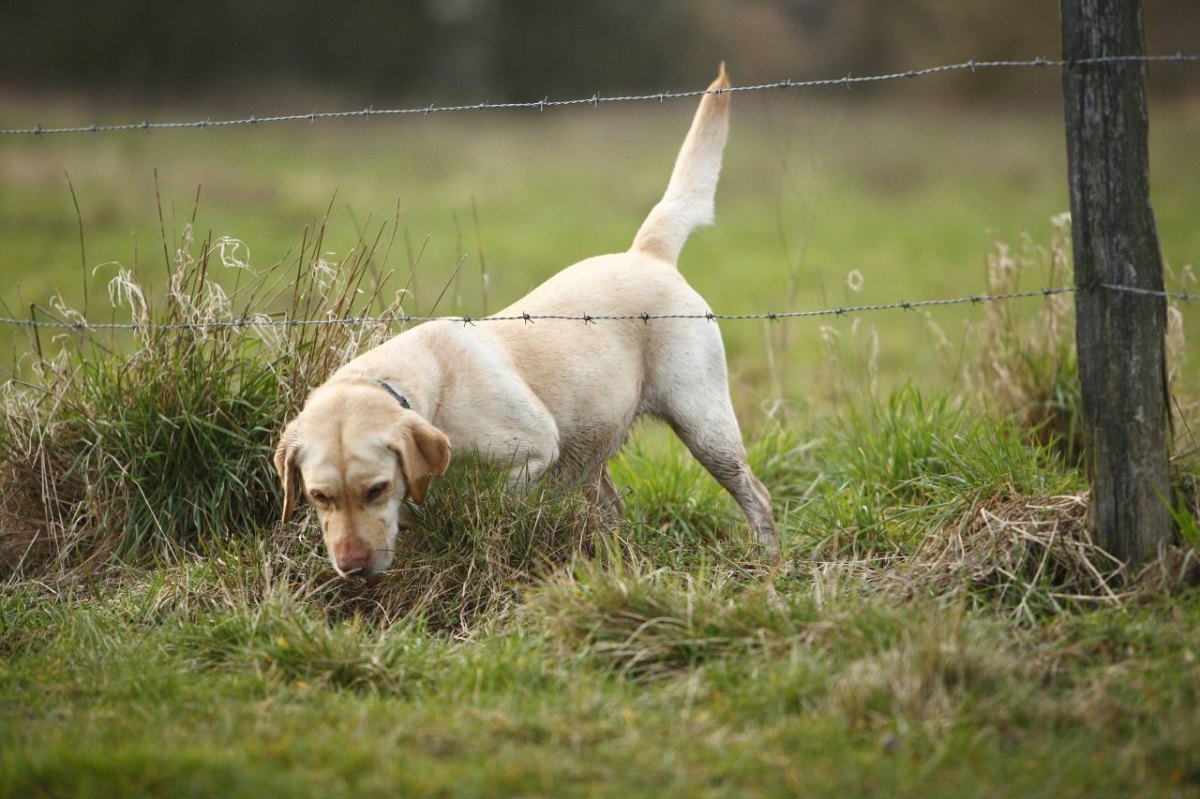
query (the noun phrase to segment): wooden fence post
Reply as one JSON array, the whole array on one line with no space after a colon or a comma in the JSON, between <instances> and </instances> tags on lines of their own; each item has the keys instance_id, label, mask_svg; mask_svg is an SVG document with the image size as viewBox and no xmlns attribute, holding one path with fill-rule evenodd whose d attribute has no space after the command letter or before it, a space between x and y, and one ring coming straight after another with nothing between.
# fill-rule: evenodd
<instances>
[{"instance_id":1,"label":"wooden fence post","mask_svg":"<svg viewBox=\"0 0 1200 799\"><path fill-rule=\"evenodd\" d=\"M1076 293L1077 354L1082 390L1086 450L1091 487L1091 521L1099 544L1132 567L1153 555L1174 533L1168 502L1172 500L1169 466L1170 414L1165 362L1166 299L1162 297L1119 292L1102 286L1113 285L1160 291L1164 289L1162 260L1149 193L1144 62L1078 63L1087 59L1144 54L1141 0L1061 0L1064 60L1063 93L1068 159Z\"/></svg>"}]
</instances>

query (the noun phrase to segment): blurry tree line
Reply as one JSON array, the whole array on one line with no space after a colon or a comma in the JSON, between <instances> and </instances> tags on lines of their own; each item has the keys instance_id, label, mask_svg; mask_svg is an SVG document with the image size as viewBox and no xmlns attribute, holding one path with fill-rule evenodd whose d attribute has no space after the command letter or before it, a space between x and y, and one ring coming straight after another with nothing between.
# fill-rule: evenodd
<instances>
[{"instance_id":1,"label":"blurry tree line","mask_svg":"<svg viewBox=\"0 0 1200 799\"><path fill-rule=\"evenodd\" d=\"M694 86L704 83L720 58L729 61L736 82L860 75L976 59L1054 57L1060 53L1058 0L579 0L347 0L338 4L305 0L44 0L0 4L0 28L6 35L0 54L0 84L10 88L66 88L168 98L205 90L256 90L290 84L381 99L402 98L517 100ZM1200 40L1200 17L1195 0L1144 0L1148 50L1155 52L1195 51ZM951 91L995 92L1018 80L1013 73L992 72L948 84ZM1162 91L1196 86L1194 70L1156 66L1151 85Z\"/></svg>"}]
</instances>

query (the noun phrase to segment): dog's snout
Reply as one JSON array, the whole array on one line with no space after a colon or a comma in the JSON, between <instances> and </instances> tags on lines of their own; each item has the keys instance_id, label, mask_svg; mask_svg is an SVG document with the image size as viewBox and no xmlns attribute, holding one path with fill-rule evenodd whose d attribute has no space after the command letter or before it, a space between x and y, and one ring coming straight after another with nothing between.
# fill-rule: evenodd
<instances>
[{"instance_id":1,"label":"dog's snout","mask_svg":"<svg viewBox=\"0 0 1200 799\"><path fill-rule=\"evenodd\" d=\"M342 576L362 576L369 573L372 558L372 554L368 546L362 541L355 539L349 539L335 546L332 553L334 565Z\"/></svg>"}]
</instances>

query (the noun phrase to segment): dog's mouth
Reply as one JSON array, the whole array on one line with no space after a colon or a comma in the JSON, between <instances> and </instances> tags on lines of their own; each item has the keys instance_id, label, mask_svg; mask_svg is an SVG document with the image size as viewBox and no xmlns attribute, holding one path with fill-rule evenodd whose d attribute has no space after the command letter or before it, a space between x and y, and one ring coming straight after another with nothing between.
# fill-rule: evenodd
<instances>
[{"instance_id":1,"label":"dog's mouth","mask_svg":"<svg viewBox=\"0 0 1200 799\"><path fill-rule=\"evenodd\" d=\"M386 572L386 569L376 570L372 568L358 568L343 571L336 566L334 566L335 571L338 575L338 577L348 582L371 582L378 578Z\"/></svg>"}]
</instances>

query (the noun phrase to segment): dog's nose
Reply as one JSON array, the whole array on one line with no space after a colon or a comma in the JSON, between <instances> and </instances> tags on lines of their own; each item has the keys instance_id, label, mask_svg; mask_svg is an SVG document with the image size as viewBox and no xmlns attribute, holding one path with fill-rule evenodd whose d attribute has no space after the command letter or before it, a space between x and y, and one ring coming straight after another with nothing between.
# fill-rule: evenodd
<instances>
[{"instance_id":1,"label":"dog's nose","mask_svg":"<svg viewBox=\"0 0 1200 799\"><path fill-rule=\"evenodd\" d=\"M342 576L362 576L368 573L372 559L370 550L362 541L352 540L343 543L334 549L333 556L334 565Z\"/></svg>"}]
</instances>

